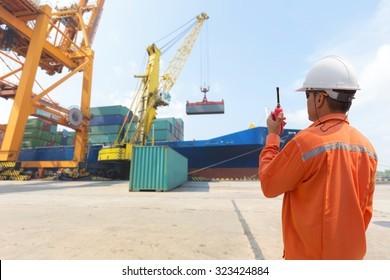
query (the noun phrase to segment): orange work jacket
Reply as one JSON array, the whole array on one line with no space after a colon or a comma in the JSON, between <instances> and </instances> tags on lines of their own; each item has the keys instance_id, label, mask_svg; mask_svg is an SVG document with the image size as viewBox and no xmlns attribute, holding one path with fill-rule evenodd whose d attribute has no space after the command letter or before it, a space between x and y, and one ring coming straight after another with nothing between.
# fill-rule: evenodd
<instances>
[{"instance_id":1,"label":"orange work jacket","mask_svg":"<svg viewBox=\"0 0 390 280\"><path fill-rule=\"evenodd\" d=\"M359 132L350 125L344 114L330 114L300 132L280 151L280 136L275 134L269 134L266 139L266 144L259 157L259 176L263 193L267 197L276 197L283 194L282 223L285 259L363 259L366 253L366 238L365 233L372 216L373 209L372 205L377 164L377 155L371 143Z\"/></svg>"}]
</instances>

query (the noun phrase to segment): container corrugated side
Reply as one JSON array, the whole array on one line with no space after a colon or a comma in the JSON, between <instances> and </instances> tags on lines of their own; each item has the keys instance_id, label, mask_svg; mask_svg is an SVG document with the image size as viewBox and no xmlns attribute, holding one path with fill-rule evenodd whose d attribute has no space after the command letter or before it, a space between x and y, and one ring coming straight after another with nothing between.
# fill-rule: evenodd
<instances>
[{"instance_id":1,"label":"container corrugated side","mask_svg":"<svg viewBox=\"0 0 390 280\"><path fill-rule=\"evenodd\" d=\"M24 132L24 138L29 138L27 137L36 138L41 138L42 134L42 130L41 129L27 128L26 128Z\"/></svg>"},{"instance_id":2,"label":"container corrugated side","mask_svg":"<svg viewBox=\"0 0 390 280\"><path fill-rule=\"evenodd\" d=\"M120 130L122 125L103 125L99 126L90 126L90 134L111 134L115 133L118 134Z\"/></svg>"},{"instance_id":3,"label":"container corrugated side","mask_svg":"<svg viewBox=\"0 0 390 280\"><path fill-rule=\"evenodd\" d=\"M113 143L115 140L117 136L116 132L115 134L98 134L90 135L89 139L89 143L94 144L106 144Z\"/></svg>"},{"instance_id":4,"label":"container corrugated side","mask_svg":"<svg viewBox=\"0 0 390 280\"><path fill-rule=\"evenodd\" d=\"M175 139L173 134L167 130L161 129L157 130L154 130L154 140L157 141L174 141ZM147 140L148 142L152 140L153 133L152 131L149 135Z\"/></svg>"},{"instance_id":5,"label":"container corrugated side","mask_svg":"<svg viewBox=\"0 0 390 280\"><path fill-rule=\"evenodd\" d=\"M130 191L153 190L156 191L168 191L186 182L188 177L188 161L189 160L169 147L163 146L145 147L139 146L134 146L132 153L132 158L130 172L130 178L129 182L130 186Z\"/></svg>"},{"instance_id":6,"label":"container corrugated side","mask_svg":"<svg viewBox=\"0 0 390 280\"><path fill-rule=\"evenodd\" d=\"M91 119L89 123L90 126L99 125L122 125L124 121L125 117L121 115L117 114L115 115L108 115L96 116Z\"/></svg>"},{"instance_id":7,"label":"container corrugated side","mask_svg":"<svg viewBox=\"0 0 390 280\"><path fill-rule=\"evenodd\" d=\"M173 118L159 118L154 120L154 129L159 130L163 130L163 129L167 130L171 127L172 127L175 121L175 119Z\"/></svg>"},{"instance_id":8,"label":"container corrugated side","mask_svg":"<svg viewBox=\"0 0 390 280\"><path fill-rule=\"evenodd\" d=\"M31 118L33 119L28 119L26 125L26 130L27 128L38 129L42 129L44 124L45 123L41 120L37 118Z\"/></svg>"},{"instance_id":9,"label":"container corrugated side","mask_svg":"<svg viewBox=\"0 0 390 280\"><path fill-rule=\"evenodd\" d=\"M23 139L22 142L22 147L24 148L28 148L39 147L46 146L47 143L48 142L41 139L31 138L27 138L29 139Z\"/></svg>"},{"instance_id":10,"label":"container corrugated side","mask_svg":"<svg viewBox=\"0 0 390 280\"><path fill-rule=\"evenodd\" d=\"M90 108L90 113L95 116L114 115L118 114L124 116L127 114L129 109L127 107L120 105L113 105L115 106L110 106L94 107Z\"/></svg>"}]
</instances>

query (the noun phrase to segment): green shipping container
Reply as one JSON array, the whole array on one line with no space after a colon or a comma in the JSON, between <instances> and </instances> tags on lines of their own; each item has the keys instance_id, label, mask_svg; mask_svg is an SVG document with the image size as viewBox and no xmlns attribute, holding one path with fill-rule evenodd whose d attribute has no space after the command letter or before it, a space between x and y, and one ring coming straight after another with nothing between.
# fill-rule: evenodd
<instances>
[{"instance_id":1,"label":"green shipping container","mask_svg":"<svg viewBox=\"0 0 390 280\"><path fill-rule=\"evenodd\" d=\"M50 132L54 134L57 133L57 124L52 124L50 127Z\"/></svg>"},{"instance_id":2,"label":"green shipping container","mask_svg":"<svg viewBox=\"0 0 390 280\"><path fill-rule=\"evenodd\" d=\"M152 147L134 146L132 152L132 160L131 162L129 186L130 191L152 190L157 191L168 191L179 186L187 181L188 177L188 160L183 156L169 147L158 146Z\"/></svg>"},{"instance_id":3,"label":"green shipping container","mask_svg":"<svg viewBox=\"0 0 390 280\"><path fill-rule=\"evenodd\" d=\"M24 138L29 138L27 137L34 138L41 138L42 132L42 130L33 128L26 128L24 132Z\"/></svg>"},{"instance_id":4,"label":"green shipping container","mask_svg":"<svg viewBox=\"0 0 390 280\"><path fill-rule=\"evenodd\" d=\"M100 134L90 135L89 139L89 143L94 144L110 144L114 142L117 136L116 132L115 134Z\"/></svg>"},{"instance_id":5,"label":"green shipping container","mask_svg":"<svg viewBox=\"0 0 390 280\"><path fill-rule=\"evenodd\" d=\"M90 108L90 113L95 116L111 115L115 115L120 114L118 115L126 116L128 112L129 109L127 107L120 105L116 105L114 106L110 106L94 107Z\"/></svg>"},{"instance_id":6,"label":"green shipping container","mask_svg":"<svg viewBox=\"0 0 390 280\"><path fill-rule=\"evenodd\" d=\"M171 130L175 122L175 118L159 118L154 120L154 129L159 130L164 130L162 129L169 130L171 127Z\"/></svg>"},{"instance_id":7,"label":"green shipping container","mask_svg":"<svg viewBox=\"0 0 390 280\"><path fill-rule=\"evenodd\" d=\"M40 139L30 138L28 139L23 139L22 144L22 148L29 148L38 147L42 147L47 145L47 142Z\"/></svg>"},{"instance_id":8,"label":"green shipping container","mask_svg":"<svg viewBox=\"0 0 390 280\"><path fill-rule=\"evenodd\" d=\"M90 126L90 133L91 135L98 134L114 134L112 133L118 134L121 128L121 125L103 125L99 126Z\"/></svg>"},{"instance_id":9,"label":"green shipping container","mask_svg":"<svg viewBox=\"0 0 390 280\"><path fill-rule=\"evenodd\" d=\"M48 141L52 141L52 133L51 135L50 131L42 131L42 135L41 136L42 140Z\"/></svg>"},{"instance_id":10,"label":"green shipping container","mask_svg":"<svg viewBox=\"0 0 390 280\"><path fill-rule=\"evenodd\" d=\"M41 129L43 128L44 122L41 120L37 118L31 118L33 119L28 119L26 124L26 128Z\"/></svg>"},{"instance_id":11,"label":"green shipping container","mask_svg":"<svg viewBox=\"0 0 390 280\"><path fill-rule=\"evenodd\" d=\"M62 139L62 136L58 133L57 134L56 133L54 137L54 141L56 144L60 144Z\"/></svg>"},{"instance_id":12,"label":"green shipping container","mask_svg":"<svg viewBox=\"0 0 390 280\"><path fill-rule=\"evenodd\" d=\"M175 126L177 126L183 129L184 127L184 123L182 119L180 118L176 118L175 121Z\"/></svg>"},{"instance_id":13,"label":"green shipping container","mask_svg":"<svg viewBox=\"0 0 390 280\"><path fill-rule=\"evenodd\" d=\"M165 129L171 131L169 132L173 132L173 129L183 130L184 123L182 119L178 118L158 118L154 120L154 128L157 130Z\"/></svg>"},{"instance_id":14,"label":"green shipping container","mask_svg":"<svg viewBox=\"0 0 390 280\"><path fill-rule=\"evenodd\" d=\"M157 141L173 141L174 139L174 137L172 133L167 130L155 130L154 133L154 140ZM152 139L153 132L151 132L147 140L149 143Z\"/></svg>"}]
</instances>

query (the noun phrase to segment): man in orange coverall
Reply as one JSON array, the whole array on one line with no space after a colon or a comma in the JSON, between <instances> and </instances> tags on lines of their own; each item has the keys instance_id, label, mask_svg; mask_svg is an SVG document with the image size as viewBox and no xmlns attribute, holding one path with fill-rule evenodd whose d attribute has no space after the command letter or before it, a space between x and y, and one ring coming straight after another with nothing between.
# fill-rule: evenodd
<instances>
[{"instance_id":1,"label":"man in orange coverall","mask_svg":"<svg viewBox=\"0 0 390 280\"><path fill-rule=\"evenodd\" d=\"M377 155L371 143L359 132L349 125L347 114L358 86L355 71L349 62L339 56L327 56L317 62L307 75L302 88L297 90L306 92L308 117L313 123L307 128L301 131L280 151L280 125L284 118L281 112L274 122L271 116L267 120L268 132L266 144L259 157L259 175L262 190L265 196L271 198L284 194L282 212L282 223L285 259L363 259L366 253L366 231L372 216L373 209L372 205L377 164Z\"/></svg>"}]
</instances>

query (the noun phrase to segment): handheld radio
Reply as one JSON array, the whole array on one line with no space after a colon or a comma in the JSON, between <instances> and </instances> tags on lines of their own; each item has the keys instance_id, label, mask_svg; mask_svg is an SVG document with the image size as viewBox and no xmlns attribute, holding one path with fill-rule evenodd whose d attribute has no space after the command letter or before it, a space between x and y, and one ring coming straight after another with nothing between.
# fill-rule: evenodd
<instances>
[{"instance_id":1,"label":"handheld radio","mask_svg":"<svg viewBox=\"0 0 390 280\"><path fill-rule=\"evenodd\" d=\"M276 120L276 119L280 113L283 113L283 110L280 104L279 89L279 87L276 87L277 99L277 104L275 109L271 113L273 121L274 120ZM286 122L283 120L285 119L283 116L283 119L280 125L280 129L279 134L282 134L283 132L283 127L285 126Z\"/></svg>"}]
</instances>

